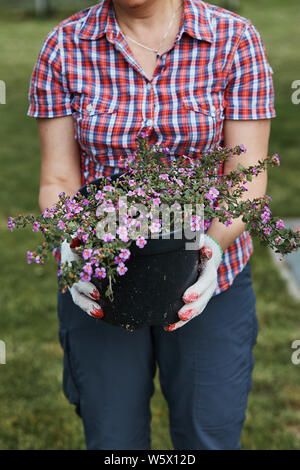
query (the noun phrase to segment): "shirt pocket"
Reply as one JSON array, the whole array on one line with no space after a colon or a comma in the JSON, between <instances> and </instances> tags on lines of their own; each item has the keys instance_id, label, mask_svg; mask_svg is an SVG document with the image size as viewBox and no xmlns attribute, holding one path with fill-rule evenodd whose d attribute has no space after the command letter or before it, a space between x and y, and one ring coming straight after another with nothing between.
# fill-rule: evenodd
<instances>
[{"instance_id":1,"label":"shirt pocket","mask_svg":"<svg viewBox=\"0 0 300 470\"><path fill-rule=\"evenodd\" d=\"M214 93L206 97L189 95L184 96L182 101L183 103L184 116L182 117L183 129L185 137L189 143L190 152L202 153L206 151L216 144L220 142L222 133L224 114L224 107L219 101L219 94Z\"/></svg>"},{"instance_id":2,"label":"shirt pocket","mask_svg":"<svg viewBox=\"0 0 300 470\"><path fill-rule=\"evenodd\" d=\"M112 145L113 133L116 125L117 115L120 110L120 103L116 101L99 98L90 98L83 96L81 96L76 98L72 104L73 110L73 115L75 122L76 137L81 148L84 151L88 154L91 159L98 160L99 156L107 154L108 149L111 149Z\"/></svg>"}]
</instances>

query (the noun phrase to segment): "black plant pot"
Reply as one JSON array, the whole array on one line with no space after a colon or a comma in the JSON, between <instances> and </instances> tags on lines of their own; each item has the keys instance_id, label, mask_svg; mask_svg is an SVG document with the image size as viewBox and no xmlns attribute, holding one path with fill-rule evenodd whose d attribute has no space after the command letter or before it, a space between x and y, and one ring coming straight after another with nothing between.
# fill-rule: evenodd
<instances>
[{"instance_id":1,"label":"black plant pot","mask_svg":"<svg viewBox=\"0 0 300 470\"><path fill-rule=\"evenodd\" d=\"M130 248L131 256L126 263L128 270L124 276L117 277L113 286L114 298L113 302L104 295L108 285L108 279L100 280L94 278L92 281L99 290L101 297L99 303L104 313L103 321L132 331L145 326L166 325L180 321L177 312L183 305L182 296L185 290L195 282L198 276L199 258L199 250L186 250L186 242L191 240L175 238L173 232L169 235L170 239L166 239L167 235L160 235L158 239L148 239L145 247L140 249L133 242ZM83 195L87 196L86 187L82 187L80 191ZM92 184L96 184L101 180L95 180Z\"/></svg>"}]
</instances>

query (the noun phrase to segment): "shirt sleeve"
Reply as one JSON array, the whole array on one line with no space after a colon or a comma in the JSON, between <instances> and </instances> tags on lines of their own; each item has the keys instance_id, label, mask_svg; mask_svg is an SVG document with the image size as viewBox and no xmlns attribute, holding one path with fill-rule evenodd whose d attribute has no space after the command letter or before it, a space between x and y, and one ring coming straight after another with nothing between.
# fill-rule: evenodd
<instances>
[{"instance_id":1,"label":"shirt sleeve","mask_svg":"<svg viewBox=\"0 0 300 470\"><path fill-rule=\"evenodd\" d=\"M71 94L68 88L66 78L63 72L63 67L58 39L58 30L56 29L49 34L44 43L41 50L36 64L35 65L31 79L29 94L29 100L30 104L28 112L28 116L43 118L49 118L60 117L72 114L71 105Z\"/></svg>"},{"instance_id":2,"label":"shirt sleeve","mask_svg":"<svg viewBox=\"0 0 300 470\"><path fill-rule=\"evenodd\" d=\"M249 22L244 31L236 51L231 69L229 73L229 78L225 94L226 109L225 110L225 118L232 120L247 120L268 119L276 116L274 105L274 92L272 76L273 72L268 62L264 46L259 34L252 24Z\"/></svg>"}]
</instances>

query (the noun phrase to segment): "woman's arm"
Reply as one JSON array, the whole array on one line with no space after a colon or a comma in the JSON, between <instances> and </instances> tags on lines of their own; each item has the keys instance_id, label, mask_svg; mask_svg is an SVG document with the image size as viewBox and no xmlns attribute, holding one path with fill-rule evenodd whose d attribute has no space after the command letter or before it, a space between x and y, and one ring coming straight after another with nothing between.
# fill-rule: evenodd
<instances>
[{"instance_id":1,"label":"woman's arm","mask_svg":"<svg viewBox=\"0 0 300 470\"><path fill-rule=\"evenodd\" d=\"M67 195L72 196L81 186L80 158L78 145L74 137L73 117L68 117L48 119L38 119L38 126L42 155L41 176L39 202L41 210L51 206L57 202L59 193L64 191ZM97 318L103 317L103 311L95 301L100 298L99 292L91 282L82 282L80 281L69 288L74 303L90 315ZM77 256L66 241L62 244L61 259L63 264L72 262L77 259Z\"/></svg>"},{"instance_id":2,"label":"woman's arm","mask_svg":"<svg viewBox=\"0 0 300 470\"><path fill-rule=\"evenodd\" d=\"M257 164L258 160L262 160L268 155L268 150L270 131L270 120L239 121L227 120L224 125L224 145L234 147L242 144L247 148L247 153L240 156L233 157L231 160L226 162L224 169L225 174L236 169L239 163L246 167ZM241 219L237 219L228 227L221 223L215 218L206 233L219 242L224 252L244 230L244 224ZM253 199L265 195L267 186L267 173L265 172L256 177L245 185L249 191L244 193L244 199Z\"/></svg>"},{"instance_id":3,"label":"woman's arm","mask_svg":"<svg viewBox=\"0 0 300 470\"><path fill-rule=\"evenodd\" d=\"M59 193L64 191L67 195L71 196L81 187L80 158L79 149L74 136L73 116L47 119L38 119L38 127L42 158L40 184L39 205L42 210L53 205L57 202Z\"/></svg>"}]
</instances>

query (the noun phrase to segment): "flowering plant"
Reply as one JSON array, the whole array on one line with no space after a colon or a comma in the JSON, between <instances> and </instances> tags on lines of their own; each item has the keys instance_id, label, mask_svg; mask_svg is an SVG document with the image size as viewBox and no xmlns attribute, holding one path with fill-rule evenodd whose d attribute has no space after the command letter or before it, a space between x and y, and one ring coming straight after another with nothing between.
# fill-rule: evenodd
<instances>
[{"instance_id":1,"label":"flowering plant","mask_svg":"<svg viewBox=\"0 0 300 470\"><path fill-rule=\"evenodd\" d=\"M8 226L10 230L31 225L34 232L42 232L45 241L33 251L27 251L28 263L34 262L44 264L49 254L65 240L69 242L78 255L78 259L70 264L61 265L58 274L61 288L64 291L75 282L109 278L109 286L105 295L112 295L112 284L116 276L124 276L127 270L126 261L131 257L130 247L134 242L141 250L147 243L147 239L176 230L182 225L187 226L194 232L205 231L214 217L227 226L235 219L241 217L247 230L264 244L284 255L300 247L299 234L286 227L281 219L272 216L269 206L270 198L266 196L249 201L242 197L247 190L245 185L269 166L280 166L279 155L274 155L247 168L241 165L234 171L222 176L222 167L226 161L245 152L244 147L226 148L218 146L205 154L199 159L194 159L184 156L175 159L171 157L167 148L151 145L143 135L137 138L138 147L134 155L125 161L125 173L117 178L104 177L88 185L84 191L80 191L71 198L64 193L60 193L58 203L50 209L45 209L41 215L20 216L8 219Z\"/></svg>"}]
</instances>

